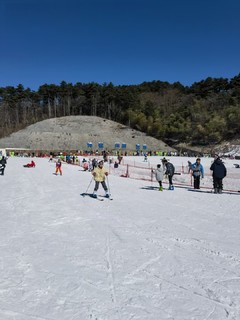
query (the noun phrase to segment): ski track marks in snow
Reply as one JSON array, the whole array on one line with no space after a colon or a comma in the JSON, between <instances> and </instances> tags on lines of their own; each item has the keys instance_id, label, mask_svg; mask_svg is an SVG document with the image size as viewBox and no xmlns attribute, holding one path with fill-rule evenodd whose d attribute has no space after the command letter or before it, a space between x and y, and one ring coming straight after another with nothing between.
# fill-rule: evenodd
<instances>
[{"instance_id":1,"label":"ski track marks in snow","mask_svg":"<svg viewBox=\"0 0 240 320\"><path fill-rule=\"evenodd\" d=\"M115 308L116 308L117 304L117 302L115 288L114 272L112 263L111 258L111 252L109 234L109 230L107 233L106 246L106 250L105 254L107 267L109 277L111 296L111 298ZM120 318L118 319L120 320Z\"/></svg>"}]
</instances>

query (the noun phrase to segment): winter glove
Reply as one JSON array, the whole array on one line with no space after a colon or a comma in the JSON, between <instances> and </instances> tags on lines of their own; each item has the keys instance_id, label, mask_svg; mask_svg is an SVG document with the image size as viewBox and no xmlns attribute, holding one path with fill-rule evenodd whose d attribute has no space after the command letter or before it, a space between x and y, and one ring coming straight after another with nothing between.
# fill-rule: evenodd
<instances>
[{"instance_id":1,"label":"winter glove","mask_svg":"<svg viewBox=\"0 0 240 320\"><path fill-rule=\"evenodd\" d=\"M108 172L106 172L105 175L108 176Z\"/></svg>"},{"instance_id":2,"label":"winter glove","mask_svg":"<svg viewBox=\"0 0 240 320\"><path fill-rule=\"evenodd\" d=\"M95 177L96 176L96 172L94 172L91 174Z\"/></svg>"}]
</instances>

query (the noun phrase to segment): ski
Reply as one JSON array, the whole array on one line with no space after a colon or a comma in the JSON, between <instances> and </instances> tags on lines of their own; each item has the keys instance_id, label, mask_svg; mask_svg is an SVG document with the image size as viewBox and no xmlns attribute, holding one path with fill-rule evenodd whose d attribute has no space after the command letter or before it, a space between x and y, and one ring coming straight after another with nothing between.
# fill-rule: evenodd
<instances>
[{"instance_id":1,"label":"ski","mask_svg":"<svg viewBox=\"0 0 240 320\"><path fill-rule=\"evenodd\" d=\"M104 201L104 199L101 199L97 197L90 197L99 201Z\"/></svg>"},{"instance_id":2,"label":"ski","mask_svg":"<svg viewBox=\"0 0 240 320\"><path fill-rule=\"evenodd\" d=\"M111 196L107 197L102 195L99 195L99 197L108 199L109 200L113 200L113 198L109 197ZM102 200L104 200L103 198Z\"/></svg>"},{"instance_id":3,"label":"ski","mask_svg":"<svg viewBox=\"0 0 240 320\"><path fill-rule=\"evenodd\" d=\"M104 201L105 200L98 197L92 197L94 196L90 193L83 193L80 195L84 197L87 196L93 199L100 201Z\"/></svg>"}]
</instances>

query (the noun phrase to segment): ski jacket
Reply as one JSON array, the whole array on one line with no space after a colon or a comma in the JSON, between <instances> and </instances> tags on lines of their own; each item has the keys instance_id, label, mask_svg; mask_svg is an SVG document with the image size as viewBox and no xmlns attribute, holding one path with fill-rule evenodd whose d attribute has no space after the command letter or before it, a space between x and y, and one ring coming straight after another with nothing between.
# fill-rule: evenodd
<instances>
[{"instance_id":1,"label":"ski jacket","mask_svg":"<svg viewBox=\"0 0 240 320\"><path fill-rule=\"evenodd\" d=\"M204 169L201 163L194 162L196 163L192 164L191 168L192 172L192 175L196 177L199 176L201 176L203 179L204 175Z\"/></svg>"},{"instance_id":2,"label":"ski jacket","mask_svg":"<svg viewBox=\"0 0 240 320\"><path fill-rule=\"evenodd\" d=\"M156 180L158 181L162 181L163 179L163 173L164 173L162 168L160 168L162 167L158 168L155 170L153 170L153 172L155 175Z\"/></svg>"},{"instance_id":3,"label":"ski jacket","mask_svg":"<svg viewBox=\"0 0 240 320\"><path fill-rule=\"evenodd\" d=\"M60 168L62 164L61 161L59 162L60 161L56 162L56 168Z\"/></svg>"},{"instance_id":4,"label":"ski jacket","mask_svg":"<svg viewBox=\"0 0 240 320\"><path fill-rule=\"evenodd\" d=\"M88 162L84 162L83 165L83 167L85 171L88 170L89 166Z\"/></svg>"},{"instance_id":5,"label":"ski jacket","mask_svg":"<svg viewBox=\"0 0 240 320\"><path fill-rule=\"evenodd\" d=\"M32 162L26 165L26 167L35 167L36 166L34 161L32 161Z\"/></svg>"},{"instance_id":6,"label":"ski jacket","mask_svg":"<svg viewBox=\"0 0 240 320\"><path fill-rule=\"evenodd\" d=\"M213 178L217 178L222 179L226 176L227 172L227 170L221 159L217 158L212 164L210 168L211 171L213 171L213 175L212 173Z\"/></svg>"},{"instance_id":7,"label":"ski jacket","mask_svg":"<svg viewBox=\"0 0 240 320\"><path fill-rule=\"evenodd\" d=\"M168 161L165 165L166 170L165 173L166 175L173 176L175 172L175 168L173 164L169 162Z\"/></svg>"},{"instance_id":8,"label":"ski jacket","mask_svg":"<svg viewBox=\"0 0 240 320\"><path fill-rule=\"evenodd\" d=\"M4 155L0 161L0 165L1 164L3 168L5 168L7 163L6 158L5 159Z\"/></svg>"},{"instance_id":9,"label":"ski jacket","mask_svg":"<svg viewBox=\"0 0 240 320\"><path fill-rule=\"evenodd\" d=\"M102 182L105 181L106 174L107 176L108 174L107 170L103 167L102 168L98 167L96 167L92 172L93 177L94 175L94 180L98 182Z\"/></svg>"}]
</instances>

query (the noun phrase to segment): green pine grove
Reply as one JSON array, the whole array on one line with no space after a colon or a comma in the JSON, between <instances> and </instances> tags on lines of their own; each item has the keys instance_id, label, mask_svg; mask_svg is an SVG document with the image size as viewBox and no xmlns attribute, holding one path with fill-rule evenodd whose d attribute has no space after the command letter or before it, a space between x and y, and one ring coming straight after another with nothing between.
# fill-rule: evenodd
<instances>
[{"instance_id":1,"label":"green pine grove","mask_svg":"<svg viewBox=\"0 0 240 320\"><path fill-rule=\"evenodd\" d=\"M160 139L173 146L179 142L183 142L193 146L198 145L204 146L217 144L224 140L229 140L240 137L240 73L231 79L223 78L208 78L199 82L193 83L190 87L184 86L178 82L172 84L160 81L144 82L138 85L127 85L115 86L111 83L105 83L101 85L96 83L78 83L74 84L63 81L59 85L51 84L45 84L39 87L36 92L20 84L16 87L9 86L0 88L0 139L29 125L49 118L76 115L89 115L103 117L123 124L144 132L151 136Z\"/></svg>"}]
</instances>

